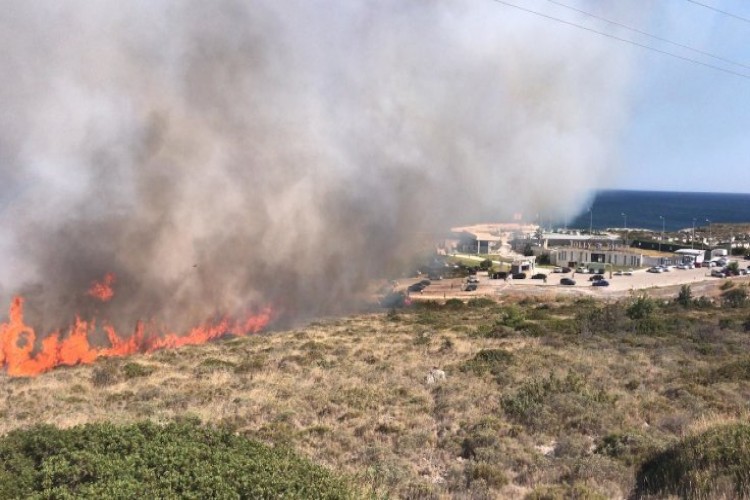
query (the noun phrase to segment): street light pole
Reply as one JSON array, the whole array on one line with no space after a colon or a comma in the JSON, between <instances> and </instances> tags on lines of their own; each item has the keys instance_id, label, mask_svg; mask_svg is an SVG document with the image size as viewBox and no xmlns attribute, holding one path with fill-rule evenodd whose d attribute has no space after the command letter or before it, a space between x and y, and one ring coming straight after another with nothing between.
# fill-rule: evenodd
<instances>
[{"instance_id":1,"label":"street light pole","mask_svg":"<svg viewBox=\"0 0 750 500\"><path fill-rule=\"evenodd\" d=\"M691 249L694 249L695 232L695 228L696 218L693 218L691 242Z\"/></svg>"},{"instance_id":2,"label":"street light pole","mask_svg":"<svg viewBox=\"0 0 750 500\"><path fill-rule=\"evenodd\" d=\"M590 227L589 234L590 236L593 235L593 207L589 207L590 217Z\"/></svg>"},{"instance_id":3,"label":"street light pole","mask_svg":"<svg viewBox=\"0 0 750 500\"><path fill-rule=\"evenodd\" d=\"M621 213L621 216L622 214L624 220L625 238L625 246L627 246L627 238L628 234L627 221L627 217L626 213Z\"/></svg>"},{"instance_id":4,"label":"street light pole","mask_svg":"<svg viewBox=\"0 0 750 500\"><path fill-rule=\"evenodd\" d=\"M708 219L705 221L709 223L709 237L707 241L707 243L710 251L712 235L711 233L712 229L711 225L712 221Z\"/></svg>"},{"instance_id":5,"label":"street light pole","mask_svg":"<svg viewBox=\"0 0 750 500\"><path fill-rule=\"evenodd\" d=\"M661 248L662 242L664 238L665 224L665 220L664 216L659 216L659 217L662 221L662 229L661 236L659 242L659 252L661 252Z\"/></svg>"}]
</instances>

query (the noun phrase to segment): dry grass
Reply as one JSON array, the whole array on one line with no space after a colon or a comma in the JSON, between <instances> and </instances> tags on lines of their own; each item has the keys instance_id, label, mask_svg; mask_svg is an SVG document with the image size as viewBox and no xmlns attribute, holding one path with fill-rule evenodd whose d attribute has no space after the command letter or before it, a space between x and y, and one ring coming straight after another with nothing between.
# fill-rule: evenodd
<instances>
[{"instance_id":1,"label":"dry grass","mask_svg":"<svg viewBox=\"0 0 750 500\"><path fill-rule=\"evenodd\" d=\"M511 498L577 495L586 498L625 498L632 487L636 468L648 454L691 432L746 416L750 381L741 379L707 382L696 375L747 351L747 333L717 327L721 311L682 311L666 309L659 314L682 319L678 330L646 335L634 334L625 318L611 331L594 323L578 329L582 309L600 311L603 305L562 299L552 302L527 301L512 307L496 305L448 310L427 308L395 314L372 314L322 321L299 329L128 358L103 360L95 365L56 370L33 379L2 378L0 433L41 421L64 427L95 421L129 422L145 418L160 422L187 415L234 428L237 432L269 443L291 447L318 462L355 477L365 490L412 498ZM428 385L425 378L434 366L447 372L447 380ZM608 304L614 310L624 304Z\"/></svg>"}]
</instances>

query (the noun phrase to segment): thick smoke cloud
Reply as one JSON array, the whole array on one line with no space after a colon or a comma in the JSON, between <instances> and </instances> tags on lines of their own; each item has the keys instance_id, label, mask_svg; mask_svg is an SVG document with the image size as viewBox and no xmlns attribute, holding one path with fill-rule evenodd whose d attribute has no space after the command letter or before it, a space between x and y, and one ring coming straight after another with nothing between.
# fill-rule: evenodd
<instances>
[{"instance_id":1,"label":"thick smoke cloud","mask_svg":"<svg viewBox=\"0 0 750 500\"><path fill-rule=\"evenodd\" d=\"M604 175L623 116L628 78L628 52L606 40L490 2L429 0L354 0L142 1L5 2L0 17L0 125L2 298L24 291L37 318L46 328L57 327L76 314L104 313L126 323L150 316L182 327L217 313L239 313L249 306L273 302L292 315L337 310L368 276L381 275L407 254L420 233L474 218L501 220L519 211L574 215ZM116 300L95 306L83 291L109 271L117 274Z\"/></svg>"}]
</instances>

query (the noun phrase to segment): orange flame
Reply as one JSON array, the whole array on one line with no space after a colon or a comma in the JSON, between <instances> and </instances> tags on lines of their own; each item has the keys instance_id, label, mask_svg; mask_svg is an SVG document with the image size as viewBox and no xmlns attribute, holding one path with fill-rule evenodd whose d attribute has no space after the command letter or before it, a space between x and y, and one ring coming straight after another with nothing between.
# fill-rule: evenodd
<instances>
[{"instance_id":1,"label":"orange flame","mask_svg":"<svg viewBox=\"0 0 750 500\"><path fill-rule=\"evenodd\" d=\"M121 338L111 325L102 325L109 341L110 347L94 347L89 342L88 336L96 327L95 321L86 321L77 317L66 336L57 331L51 333L42 340L39 348L35 353L36 335L34 329L24 323L23 312L23 297L15 297L12 302L8 321L0 324L0 363L10 376L35 376L61 365L90 364L100 357L125 356L140 352L149 353L160 349L202 344L230 333L237 336L242 336L261 331L271 321L272 313L270 308L266 308L256 315L249 316L243 321L234 321L226 318L213 322L207 322L190 330L185 336L170 332L160 336L156 327L149 328L142 322L138 323L133 334L127 338Z\"/></svg>"},{"instance_id":2,"label":"orange flame","mask_svg":"<svg viewBox=\"0 0 750 500\"><path fill-rule=\"evenodd\" d=\"M114 295L113 285L115 281L115 275L112 273L107 273L101 282L93 282L87 294L103 302L106 302L112 299Z\"/></svg>"}]
</instances>

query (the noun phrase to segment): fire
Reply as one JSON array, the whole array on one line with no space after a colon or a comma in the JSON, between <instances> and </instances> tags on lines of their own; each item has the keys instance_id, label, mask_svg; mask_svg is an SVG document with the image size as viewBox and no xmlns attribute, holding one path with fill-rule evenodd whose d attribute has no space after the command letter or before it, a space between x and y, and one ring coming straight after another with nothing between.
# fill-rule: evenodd
<instances>
[{"instance_id":1,"label":"fire","mask_svg":"<svg viewBox=\"0 0 750 500\"><path fill-rule=\"evenodd\" d=\"M271 308L265 308L259 313L240 320L225 318L206 322L193 328L184 335L163 331L155 323L138 322L133 333L127 337L121 337L110 324L102 323L101 327L106 333L110 346L106 347L91 346L89 335L97 326L95 320L86 321L78 316L65 335L57 330L45 336L37 347L37 334L31 326L25 324L23 310L24 299L16 296L11 303L8 321L0 324L0 363L10 376L34 376L62 365L92 364L99 357L125 356L137 353L149 353L160 349L202 344L230 333L239 337L261 331L272 319ZM113 284L115 275L107 274L102 282L93 284L87 293L98 300L107 301L114 297Z\"/></svg>"},{"instance_id":2,"label":"fire","mask_svg":"<svg viewBox=\"0 0 750 500\"><path fill-rule=\"evenodd\" d=\"M111 273L107 273L101 282L93 282L88 291L88 295L97 299L103 302L107 302L113 298L114 294L113 286L115 281L115 275Z\"/></svg>"}]
</instances>

